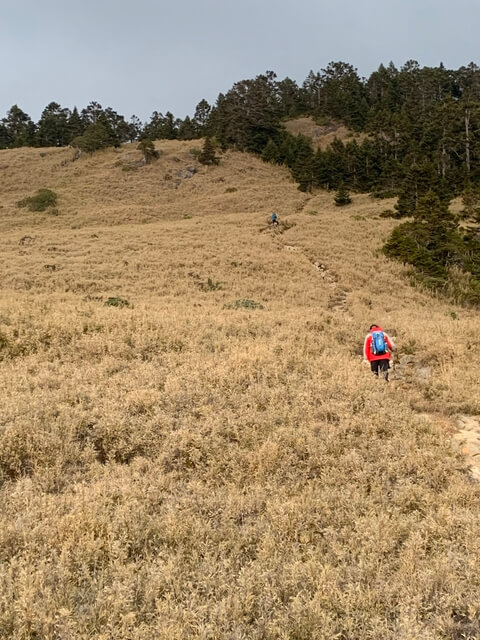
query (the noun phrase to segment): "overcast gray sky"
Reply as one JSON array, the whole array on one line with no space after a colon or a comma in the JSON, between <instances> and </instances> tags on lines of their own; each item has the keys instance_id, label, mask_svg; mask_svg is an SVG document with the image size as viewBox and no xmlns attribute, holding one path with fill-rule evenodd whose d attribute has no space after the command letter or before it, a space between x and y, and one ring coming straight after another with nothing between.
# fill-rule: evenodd
<instances>
[{"instance_id":1,"label":"overcast gray sky","mask_svg":"<svg viewBox=\"0 0 480 640\"><path fill-rule=\"evenodd\" d=\"M0 0L0 118L15 103L37 120L48 102L55 101L66 107L83 107L94 99L128 117L135 113L143 120L148 119L153 110L173 112L176 117L193 115L196 105L203 97L213 104L218 93L227 91L235 82L273 69L281 80L287 76L301 84L311 69L318 71L334 59L349 62L358 68L360 75L367 76L382 63L392 61L399 67L408 59L416 59L422 65L437 65L442 61L448 68L457 68L472 61L479 62L478 31L480 24L480 0L145 0Z\"/></svg>"}]
</instances>

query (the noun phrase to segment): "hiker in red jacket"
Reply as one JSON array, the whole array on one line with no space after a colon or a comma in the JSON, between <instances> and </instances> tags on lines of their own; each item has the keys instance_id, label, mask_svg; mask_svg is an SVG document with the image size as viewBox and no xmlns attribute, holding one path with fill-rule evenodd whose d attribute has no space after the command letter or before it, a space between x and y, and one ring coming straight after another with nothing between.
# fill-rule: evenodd
<instances>
[{"instance_id":1,"label":"hiker in red jacket","mask_svg":"<svg viewBox=\"0 0 480 640\"><path fill-rule=\"evenodd\" d=\"M390 355L395 349L395 345L389 336L384 332L380 326L373 324L370 328L364 343L364 359L370 363L371 370L377 377L380 371L388 383L388 373L390 362Z\"/></svg>"}]
</instances>

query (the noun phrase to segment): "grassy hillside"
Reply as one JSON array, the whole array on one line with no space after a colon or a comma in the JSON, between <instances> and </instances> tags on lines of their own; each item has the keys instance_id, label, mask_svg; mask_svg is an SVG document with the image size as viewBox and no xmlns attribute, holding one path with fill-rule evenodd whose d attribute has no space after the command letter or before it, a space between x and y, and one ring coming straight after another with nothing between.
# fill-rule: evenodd
<instances>
[{"instance_id":1,"label":"grassy hillside","mask_svg":"<svg viewBox=\"0 0 480 640\"><path fill-rule=\"evenodd\" d=\"M478 392L480 322L476 311L453 307L409 286L403 268L384 259L378 251L395 222L377 216L388 204L359 195L348 208L334 208L332 193L300 194L287 172L242 154L226 153L218 167L200 168L189 152L194 143L162 142L160 160L153 165L125 171L140 156L133 146L71 161L71 151L27 149L0 152L1 197L0 402L0 637L16 639L208 640L453 639L480 637L480 490L469 469L469 460L454 445L459 414L473 426L480 407ZM389 386L373 378L360 357L364 336L371 322L379 322L396 338L402 363ZM58 215L20 210L15 202L46 186L59 194ZM269 229L266 223L273 209L286 224L280 231Z\"/></svg>"}]
</instances>

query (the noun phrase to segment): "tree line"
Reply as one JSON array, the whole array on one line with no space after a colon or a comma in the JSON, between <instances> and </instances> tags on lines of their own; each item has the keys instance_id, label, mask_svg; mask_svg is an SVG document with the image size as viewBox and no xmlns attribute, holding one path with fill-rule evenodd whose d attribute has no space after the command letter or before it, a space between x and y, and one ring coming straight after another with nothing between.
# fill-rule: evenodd
<instances>
[{"instance_id":1,"label":"tree line","mask_svg":"<svg viewBox=\"0 0 480 640\"><path fill-rule=\"evenodd\" d=\"M81 110L64 108L54 101L47 106L36 123L17 105L12 106L0 123L0 149L24 146L64 146L72 144L88 151L141 139L174 139L187 140L207 136L215 138L217 145L260 154L268 162L287 165L303 191L317 186L335 190L341 185L356 191L373 192L380 196L399 195L398 216L414 212L421 197L432 188L442 200L462 192L466 183L480 184L480 68L473 63L451 71L441 64L437 67L421 67L416 61L408 61L399 70L392 64L381 66L367 78L361 78L351 63L333 62L319 72L310 71L301 86L288 77L280 81L272 71L236 83L212 105L203 99L197 106L193 115L180 120L170 112L163 114L155 110L148 122L143 123L134 115L128 120L109 107L105 109L95 101ZM343 122L353 130L365 134L360 142L354 139L344 142L337 139L325 150L315 150L308 138L290 135L282 124L287 118L310 115L320 124L334 120Z\"/></svg>"},{"instance_id":2,"label":"tree line","mask_svg":"<svg viewBox=\"0 0 480 640\"><path fill-rule=\"evenodd\" d=\"M395 229L384 248L386 254L416 268L416 276L427 286L453 293L457 299L480 304L480 236L477 231L480 220L480 69L474 62L453 71L442 64L436 67L422 67L411 59L399 69L392 64L382 65L367 78L360 78L354 66L343 62L332 62L319 72L310 71L301 86L288 77L280 81L272 71L236 83L212 105L203 99L197 106L193 115L182 120L171 114L154 111L148 122L143 123L134 115L128 120L111 108L92 102L82 110L64 108L54 101L45 107L37 124L15 104L0 122L0 149L24 146L73 146L88 152L129 141L142 140L146 163L155 152L151 139L188 139L205 137L207 141L206 162L216 162L215 148L232 148L260 155L264 161L289 167L301 190L309 191L316 187L371 193L378 198L397 196L396 207L385 214L410 219ZM326 150L314 149L309 138L291 135L284 126L285 120L309 115L320 125L340 121L363 136L342 141L336 138ZM461 221L447 209L451 198L463 195L464 208Z\"/></svg>"}]
</instances>

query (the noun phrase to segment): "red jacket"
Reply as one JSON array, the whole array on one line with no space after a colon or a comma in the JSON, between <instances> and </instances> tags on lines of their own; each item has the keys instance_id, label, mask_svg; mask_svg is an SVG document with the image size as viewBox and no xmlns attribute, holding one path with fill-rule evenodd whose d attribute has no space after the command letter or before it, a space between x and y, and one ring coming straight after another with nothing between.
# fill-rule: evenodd
<instances>
[{"instance_id":1,"label":"red jacket","mask_svg":"<svg viewBox=\"0 0 480 640\"><path fill-rule=\"evenodd\" d=\"M378 326L374 326L367 335L365 339L364 346L364 358L370 362L372 361L384 359L390 359L390 353L395 349L395 345L389 336L384 332L383 332L384 336L388 349L387 353L378 355L373 354L371 348L372 338L372 334L374 331L384 331Z\"/></svg>"}]
</instances>

